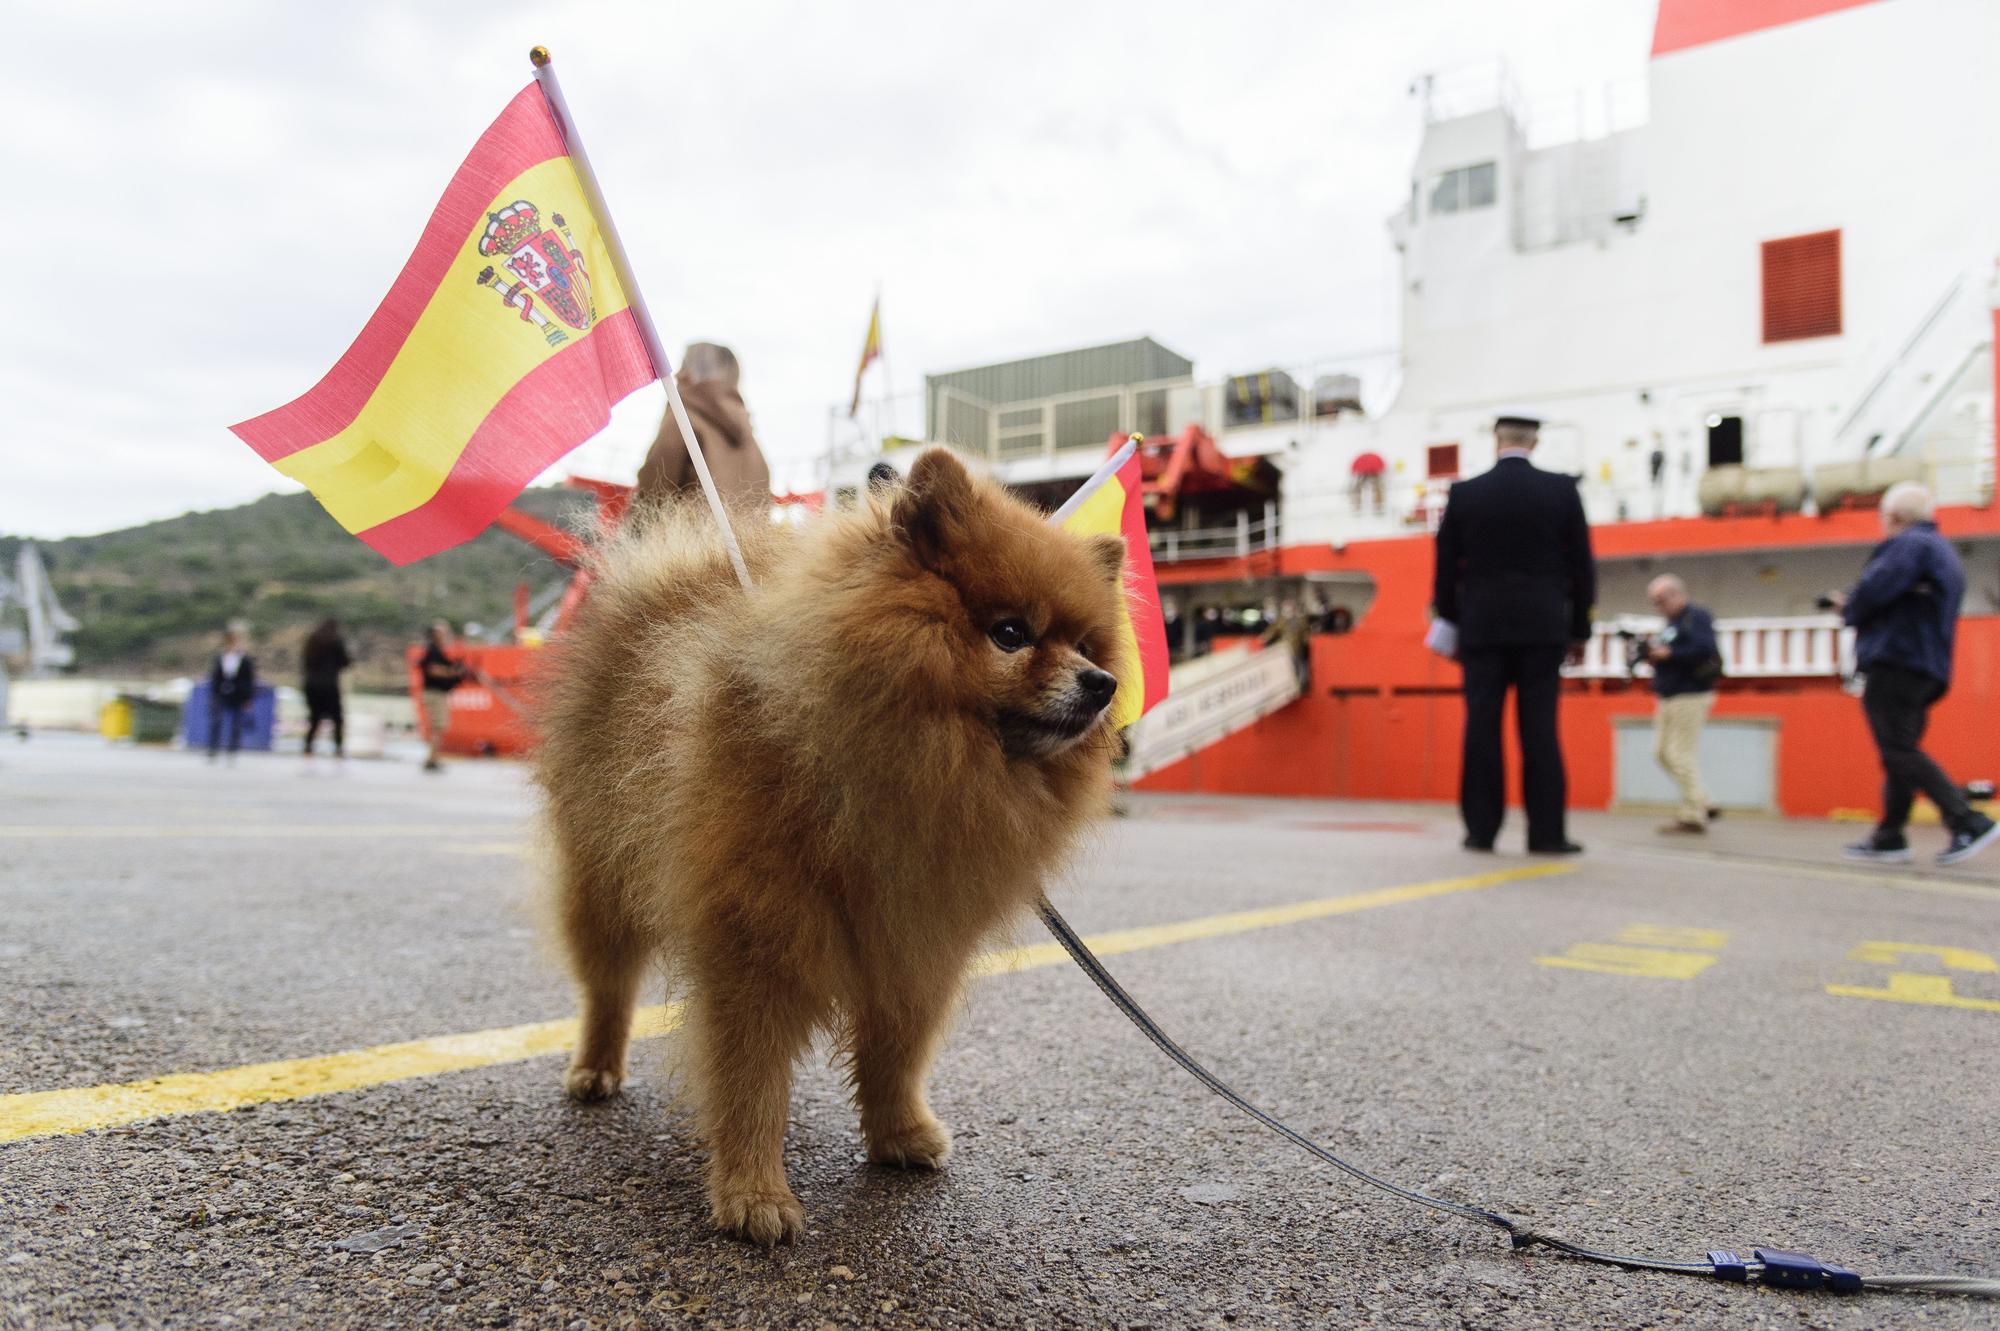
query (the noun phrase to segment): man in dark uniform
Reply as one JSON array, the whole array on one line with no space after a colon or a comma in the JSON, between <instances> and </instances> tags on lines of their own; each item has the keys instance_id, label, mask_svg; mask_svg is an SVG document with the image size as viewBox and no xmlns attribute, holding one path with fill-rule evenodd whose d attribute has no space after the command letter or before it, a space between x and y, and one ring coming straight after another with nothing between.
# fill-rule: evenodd
<instances>
[{"instance_id":1,"label":"man in dark uniform","mask_svg":"<svg viewBox=\"0 0 2000 1331\"><path fill-rule=\"evenodd\" d=\"M1453 484L1437 537L1433 612L1456 627L1456 655L1462 666L1466 713L1461 781L1461 805L1468 849L1491 852L1503 818L1506 788L1501 734L1504 699L1510 686L1515 692L1528 829L1529 852L1567 855L1582 850L1565 835L1566 782L1557 728L1560 669L1566 660L1580 661L1595 595L1595 573L1587 521L1575 479L1537 469L1530 460L1540 423L1528 417L1502 416L1496 422L1497 462L1488 473Z\"/></svg>"}]
</instances>

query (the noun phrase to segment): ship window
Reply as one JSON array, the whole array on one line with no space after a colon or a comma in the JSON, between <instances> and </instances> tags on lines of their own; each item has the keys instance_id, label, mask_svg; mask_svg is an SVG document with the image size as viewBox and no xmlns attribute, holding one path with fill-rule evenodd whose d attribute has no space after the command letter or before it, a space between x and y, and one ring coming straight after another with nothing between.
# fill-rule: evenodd
<instances>
[{"instance_id":1,"label":"ship window","mask_svg":"<svg viewBox=\"0 0 2000 1331\"><path fill-rule=\"evenodd\" d=\"M1459 474L1459 445L1455 443L1429 445L1427 451L1427 476L1432 479L1443 478L1456 478Z\"/></svg>"},{"instance_id":2,"label":"ship window","mask_svg":"<svg viewBox=\"0 0 2000 1331\"><path fill-rule=\"evenodd\" d=\"M1487 162L1445 172L1434 178L1430 199L1430 210L1433 214L1458 212L1491 206L1495 202L1497 191L1497 168L1495 163Z\"/></svg>"},{"instance_id":3,"label":"ship window","mask_svg":"<svg viewBox=\"0 0 2000 1331\"><path fill-rule=\"evenodd\" d=\"M1762 318L1763 342L1770 343L1837 335L1842 332L1841 231L1833 230L1762 242Z\"/></svg>"}]
</instances>

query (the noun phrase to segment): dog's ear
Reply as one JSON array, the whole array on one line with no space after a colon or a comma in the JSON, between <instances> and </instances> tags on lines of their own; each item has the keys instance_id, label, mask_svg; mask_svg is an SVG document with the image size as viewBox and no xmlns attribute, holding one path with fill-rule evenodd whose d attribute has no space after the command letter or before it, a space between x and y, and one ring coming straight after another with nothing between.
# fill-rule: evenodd
<instances>
[{"instance_id":1,"label":"dog's ear","mask_svg":"<svg viewBox=\"0 0 2000 1331\"><path fill-rule=\"evenodd\" d=\"M1093 560L1114 583L1121 583L1127 551L1126 542L1122 536L1109 533L1098 533L1087 538L1086 544Z\"/></svg>"},{"instance_id":2,"label":"dog's ear","mask_svg":"<svg viewBox=\"0 0 2000 1331\"><path fill-rule=\"evenodd\" d=\"M941 448L928 450L918 458L891 509L892 520L900 536L922 563L934 564L956 544L972 512L976 499L973 479L962 463L950 452Z\"/></svg>"}]
</instances>

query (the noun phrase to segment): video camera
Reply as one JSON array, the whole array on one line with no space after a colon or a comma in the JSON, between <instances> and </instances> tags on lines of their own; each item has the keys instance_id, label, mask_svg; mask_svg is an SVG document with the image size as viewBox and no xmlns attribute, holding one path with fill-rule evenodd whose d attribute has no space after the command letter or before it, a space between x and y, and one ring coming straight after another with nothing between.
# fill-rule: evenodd
<instances>
[{"instance_id":1,"label":"video camera","mask_svg":"<svg viewBox=\"0 0 2000 1331\"><path fill-rule=\"evenodd\" d=\"M1622 642L1628 671L1646 662L1651 651L1657 644L1657 639L1653 630L1636 626L1632 622L1621 621L1615 632Z\"/></svg>"}]
</instances>

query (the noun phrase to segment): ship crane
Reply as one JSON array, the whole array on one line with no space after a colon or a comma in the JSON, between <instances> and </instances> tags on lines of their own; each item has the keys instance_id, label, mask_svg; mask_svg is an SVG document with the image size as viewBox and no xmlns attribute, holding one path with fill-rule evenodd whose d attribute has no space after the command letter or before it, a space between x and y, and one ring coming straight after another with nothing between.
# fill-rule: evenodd
<instances>
[{"instance_id":1,"label":"ship crane","mask_svg":"<svg viewBox=\"0 0 2000 1331\"><path fill-rule=\"evenodd\" d=\"M19 547L12 579L0 572L0 623L4 623L10 609L17 606L24 612L26 627L25 644L28 676L34 679L51 676L75 663L75 651L63 638L82 625L61 606L35 543L26 541ZM9 638L18 639L18 631L12 635L0 628L0 651Z\"/></svg>"}]
</instances>

